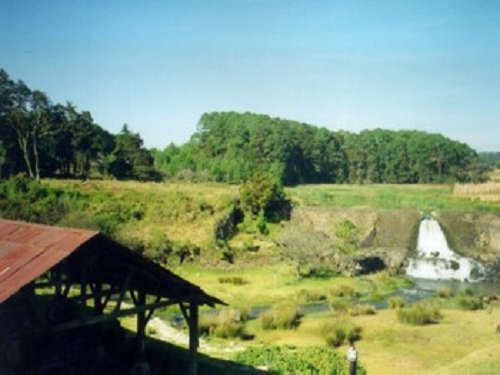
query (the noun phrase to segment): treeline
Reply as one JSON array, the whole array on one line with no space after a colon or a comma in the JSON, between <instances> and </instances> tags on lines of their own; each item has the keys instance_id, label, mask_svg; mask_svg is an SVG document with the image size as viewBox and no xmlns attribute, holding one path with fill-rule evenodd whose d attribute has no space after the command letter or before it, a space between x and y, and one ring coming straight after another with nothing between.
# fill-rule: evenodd
<instances>
[{"instance_id":1,"label":"treeline","mask_svg":"<svg viewBox=\"0 0 500 375\"><path fill-rule=\"evenodd\" d=\"M479 157L486 163L492 166L493 167L500 168L500 152L479 152Z\"/></svg>"},{"instance_id":2,"label":"treeline","mask_svg":"<svg viewBox=\"0 0 500 375\"><path fill-rule=\"evenodd\" d=\"M439 183L447 181L483 181L486 177L487 167L481 163L476 152L466 144L451 140L439 134L431 134L420 131L365 130L357 134L344 131L332 131L302 123L250 113L214 112L203 115L191 140L182 146L170 145L163 150L153 150L155 165L170 178L219 181L238 183L245 181L257 171L264 171L271 174L285 184L290 185L304 183Z\"/></svg>"},{"instance_id":3,"label":"treeline","mask_svg":"<svg viewBox=\"0 0 500 375\"><path fill-rule=\"evenodd\" d=\"M22 173L37 181L42 177L88 178L91 174L122 179L157 180L162 178L161 174L153 167L154 161L150 151L143 147L143 142L139 134L131 132L126 125L118 135L111 134L95 123L90 112L80 111L71 103L61 104L52 102L43 91L30 89L23 81L13 81L6 72L0 68L0 177L5 178Z\"/></svg>"}]
</instances>

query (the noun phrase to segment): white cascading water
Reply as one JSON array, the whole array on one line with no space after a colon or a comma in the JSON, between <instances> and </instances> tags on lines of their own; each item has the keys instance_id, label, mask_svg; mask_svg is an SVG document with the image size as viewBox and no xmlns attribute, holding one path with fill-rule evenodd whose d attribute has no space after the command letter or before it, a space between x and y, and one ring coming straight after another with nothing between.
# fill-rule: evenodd
<instances>
[{"instance_id":1,"label":"white cascading water","mask_svg":"<svg viewBox=\"0 0 500 375\"><path fill-rule=\"evenodd\" d=\"M424 279L441 280L477 281L484 279L485 271L483 266L470 258L462 257L449 248L446 238L438 222L431 218L426 218L421 221L419 228L417 247L417 257L409 259L409 263L405 273L409 276Z\"/></svg>"}]
</instances>

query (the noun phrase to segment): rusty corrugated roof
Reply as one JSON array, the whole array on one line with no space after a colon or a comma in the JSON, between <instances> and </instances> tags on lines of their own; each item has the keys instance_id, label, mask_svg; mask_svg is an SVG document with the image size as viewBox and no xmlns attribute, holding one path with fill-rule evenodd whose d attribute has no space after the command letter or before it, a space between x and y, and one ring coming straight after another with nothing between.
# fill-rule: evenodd
<instances>
[{"instance_id":1,"label":"rusty corrugated roof","mask_svg":"<svg viewBox=\"0 0 500 375\"><path fill-rule=\"evenodd\" d=\"M122 285L130 270L135 271L129 286L138 290L142 290L153 295L170 298L187 299L194 297L202 304L214 305L226 303L205 293L200 287L187 281L152 261L95 231L58 227L0 219L0 303L43 274L66 258L68 263L70 279L80 280L80 264L86 260L95 259L92 274L87 275L89 282L92 278L113 285Z\"/></svg>"},{"instance_id":2,"label":"rusty corrugated roof","mask_svg":"<svg viewBox=\"0 0 500 375\"><path fill-rule=\"evenodd\" d=\"M44 273L70 255L90 239L97 235L96 231L56 227L17 221L4 220L0 219L0 304L24 286Z\"/></svg>"}]
</instances>

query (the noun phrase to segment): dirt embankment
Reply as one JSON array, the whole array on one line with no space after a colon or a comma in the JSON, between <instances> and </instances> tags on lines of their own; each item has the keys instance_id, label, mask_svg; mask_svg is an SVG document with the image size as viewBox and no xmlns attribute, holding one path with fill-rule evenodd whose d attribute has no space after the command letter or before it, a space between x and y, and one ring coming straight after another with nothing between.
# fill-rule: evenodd
<instances>
[{"instance_id":1,"label":"dirt embankment","mask_svg":"<svg viewBox=\"0 0 500 375\"><path fill-rule=\"evenodd\" d=\"M284 231L284 242L292 246L300 242L302 238L307 238L307 244L315 243L316 247L321 246L325 251L334 253L333 259L339 259L339 266L350 273L357 270L362 272L363 262L368 261L367 267L383 260L384 267L399 270L404 266L408 253L415 248L419 222L422 215L416 210L387 210L344 208L312 207L301 206L294 209L291 219ZM351 246L352 251L346 251L346 243ZM346 234L346 228L350 228L350 233Z\"/></svg>"},{"instance_id":2,"label":"dirt embankment","mask_svg":"<svg viewBox=\"0 0 500 375\"><path fill-rule=\"evenodd\" d=\"M338 254L337 258L341 258L340 267L352 272L365 262L382 260L385 267L400 271L406 264L406 260L416 249L419 225L422 215L418 210L402 210L313 207L301 206L294 210L290 222L286 224L283 233L284 243L290 246L308 246L316 248L321 247L323 253L330 252ZM460 254L480 261L489 268L496 267L500 270L500 214L480 213L446 212L433 212L434 217L439 221L451 248ZM348 262L340 253L346 240L341 225L347 221L353 224L350 241L354 250L348 254Z\"/></svg>"},{"instance_id":3,"label":"dirt embankment","mask_svg":"<svg viewBox=\"0 0 500 375\"><path fill-rule=\"evenodd\" d=\"M446 212L439 212L434 215L440 223L451 248L462 255L470 257L480 261L488 266L494 266L498 267L500 262L500 214L486 213L468 213Z\"/></svg>"}]
</instances>

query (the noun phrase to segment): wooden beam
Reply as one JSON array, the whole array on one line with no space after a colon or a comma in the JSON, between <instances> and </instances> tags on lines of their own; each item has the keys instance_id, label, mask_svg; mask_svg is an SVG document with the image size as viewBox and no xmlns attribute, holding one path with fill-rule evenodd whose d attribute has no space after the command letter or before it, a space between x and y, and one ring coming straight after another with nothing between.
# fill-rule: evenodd
<instances>
[{"instance_id":1,"label":"wooden beam","mask_svg":"<svg viewBox=\"0 0 500 375\"><path fill-rule=\"evenodd\" d=\"M155 310L153 309L151 309L148 314L147 313L145 320L146 318L146 325L149 322L152 317L153 314ZM158 295L154 303L154 304L159 302L161 299L160 295L159 297Z\"/></svg>"},{"instance_id":2,"label":"wooden beam","mask_svg":"<svg viewBox=\"0 0 500 375\"><path fill-rule=\"evenodd\" d=\"M132 277L133 271L129 270L123 283L120 291L120 295L115 308L115 311L119 311L124 298L129 286L130 281Z\"/></svg>"},{"instance_id":3,"label":"wooden beam","mask_svg":"<svg viewBox=\"0 0 500 375\"><path fill-rule=\"evenodd\" d=\"M169 306L175 304L177 304L181 301L178 299L173 299L165 301L161 301L157 303L147 305L123 310L115 311L111 313L87 318L85 322L80 321L75 321L64 323L53 327L49 330L51 331L57 332L61 331L95 324L116 319L123 316L136 314L140 311L147 311L153 309L157 309L163 307Z\"/></svg>"}]
</instances>

